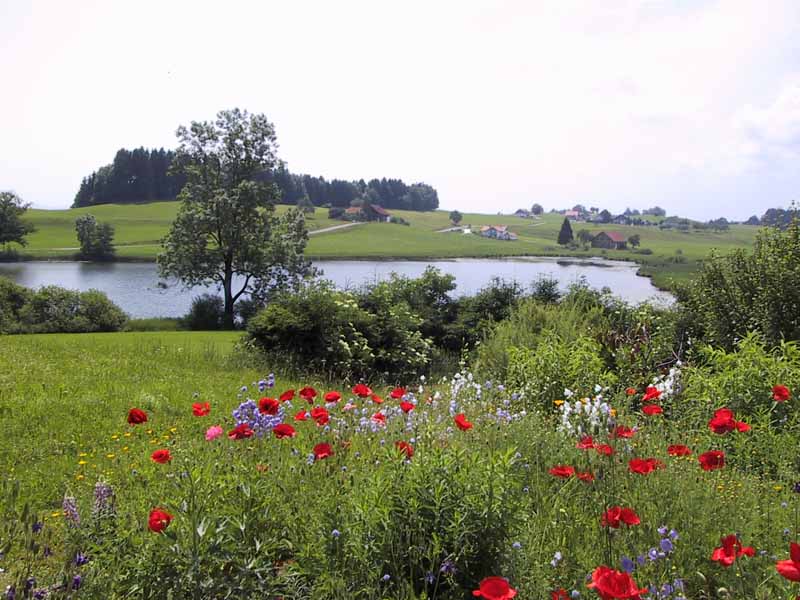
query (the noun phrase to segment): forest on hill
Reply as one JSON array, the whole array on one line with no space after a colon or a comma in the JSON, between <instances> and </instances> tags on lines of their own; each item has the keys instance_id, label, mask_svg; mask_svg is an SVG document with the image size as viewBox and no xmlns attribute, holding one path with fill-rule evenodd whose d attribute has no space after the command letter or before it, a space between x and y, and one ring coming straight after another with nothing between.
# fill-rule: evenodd
<instances>
[{"instance_id":1,"label":"forest on hill","mask_svg":"<svg viewBox=\"0 0 800 600\"><path fill-rule=\"evenodd\" d=\"M327 180L323 177L291 173L282 162L277 168L262 172L258 178L276 185L280 204L307 206L349 207L354 204L366 203L379 204L385 208L421 211L438 209L439 201L437 190L426 183L408 184L399 179L378 179L351 181L337 179ZM162 200L175 200L185 183L185 177L170 168L176 156L172 150L138 148L131 151L123 148L117 152L112 163L101 167L83 179L73 202L73 208L113 203L129 204Z\"/></svg>"}]
</instances>

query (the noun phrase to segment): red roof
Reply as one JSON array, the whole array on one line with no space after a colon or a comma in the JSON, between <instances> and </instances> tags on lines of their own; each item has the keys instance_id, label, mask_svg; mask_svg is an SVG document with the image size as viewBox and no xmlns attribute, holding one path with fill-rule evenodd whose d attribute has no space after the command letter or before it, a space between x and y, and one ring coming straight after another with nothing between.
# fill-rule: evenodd
<instances>
[{"instance_id":1,"label":"red roof","mask_svg":"<svg viewBox=\"0 0 800 600\"><path fill-rule=\"evenodd\" d=\"M613 241L618 243L622 243L627 242L627 240L624 235L618 232L601 232L607 236Z\"/></svg>"},{"instance_id":2,"label":"red roof","mask_svg":"<svg viewBox=\"0 0 800 600\"><path fill-rule=\"evenodd\" d=\"M385 210L382 206L374 204L370 204L371 208L378 214L382 216L387 217L391 216L389 212Z\"/></svg>"}]
</instances>

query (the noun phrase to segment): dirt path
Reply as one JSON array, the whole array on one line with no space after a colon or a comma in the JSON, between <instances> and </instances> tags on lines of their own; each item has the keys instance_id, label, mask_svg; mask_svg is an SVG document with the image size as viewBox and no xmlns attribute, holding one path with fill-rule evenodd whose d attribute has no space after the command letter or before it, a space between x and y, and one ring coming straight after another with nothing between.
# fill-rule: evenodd
<instances>
[{"instance_id":1,"label":"dirt path","mask_svg":"<svg viewBox=\"0 0 800 600\"><path fill-rule=\"evenodd\" d=\"M366 224L363 222L351 222L347 223L309 231L308 235L310 236L322 233L325 233L333 231L347 228L359 225Z\"/></svg>"}]
</instances>

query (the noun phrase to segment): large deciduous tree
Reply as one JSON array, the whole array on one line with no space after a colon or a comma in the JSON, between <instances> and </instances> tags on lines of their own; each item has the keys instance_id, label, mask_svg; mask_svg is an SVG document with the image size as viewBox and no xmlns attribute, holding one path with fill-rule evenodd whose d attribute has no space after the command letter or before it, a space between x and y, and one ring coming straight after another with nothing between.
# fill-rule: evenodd
<instances>
[{"instance_id":1,"label":"large deciduous tree","mask_svg":"<svg viewBox=\"0 0 800 600\"><path fill-rule=\"evenodd\" d=\"M257 174L278 165L275 128L264 115L235 109L219 112L214 122L192 122L189 127L180 126L176 134L180 142L174 166L185 174L187 182L178 197L182 204L169 233L162 241L164 251L157 257L161 275L178 277L187 286L216 285L223 290L225 327L233 327L235 303L246 294L263 303L275 289L291 286L314 272L304 253L308 237L302 210L293 207L279 217L275 212L278 190L274 184L257 181Z\"/></svg>"},{"instance_id":2,"label":"large deciduous tree","mask_svg":"<svg viewBox=\"0 0 800 600\"><path fill-rule=\"evenodd\" d=\"M34 225L20 219L31 204L25 203L16 193L9 191L4 191L0 193L0 245L6 246L10 243L17 243L23 246L27 245L26 235L35 231Z\"/></svg>"}]
</instances>

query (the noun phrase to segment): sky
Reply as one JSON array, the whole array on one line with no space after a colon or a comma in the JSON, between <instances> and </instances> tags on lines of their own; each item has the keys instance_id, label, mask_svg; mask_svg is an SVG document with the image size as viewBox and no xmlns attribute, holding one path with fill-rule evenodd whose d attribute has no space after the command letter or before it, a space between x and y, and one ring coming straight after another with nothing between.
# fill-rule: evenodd
<instances>
[{"instance_id":1,"label":"sky","mask_svg":"<svg viewBox=\"0 0 800 600\"><path fill-rule=\"evenodd\" d=\"M800 199L800 8L799 0L482 0L382 0L188 1L0 0L0 189L12 189L37 208L69 207L83 177L112 160L119 147L176 147L175 129L194 120L211 120L219 110L237 107L266 115L276 126L281 157L293 172L343 179L390 177L436 186L442 208L476 212L508 212L540 202L547 210L581 204L616 211L660 205L670 213L700 219L742 219Z\"/></svg>"}]
</instances>

